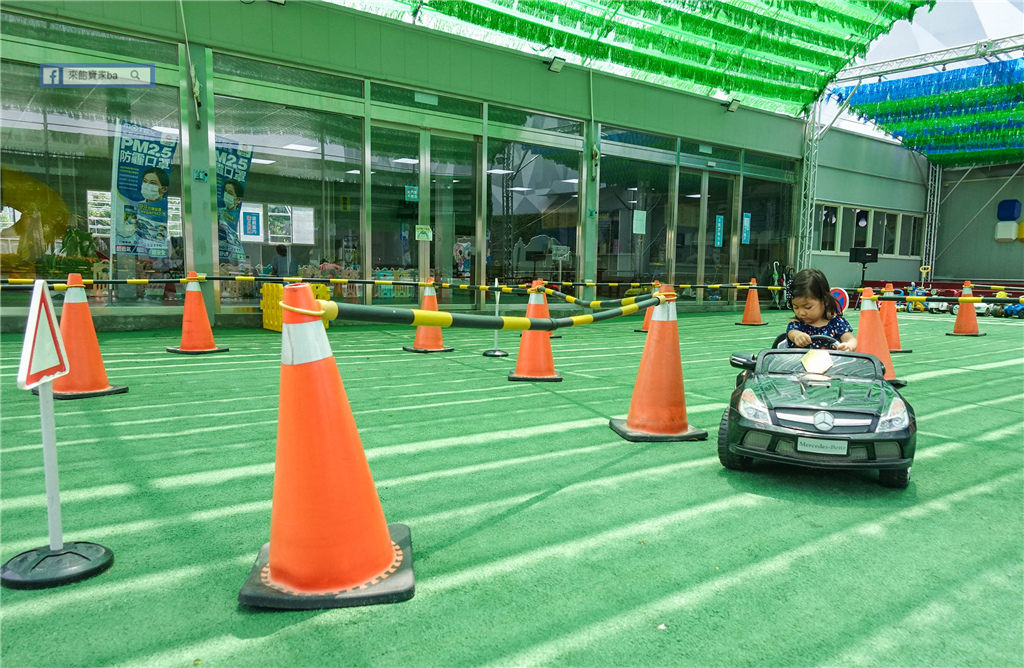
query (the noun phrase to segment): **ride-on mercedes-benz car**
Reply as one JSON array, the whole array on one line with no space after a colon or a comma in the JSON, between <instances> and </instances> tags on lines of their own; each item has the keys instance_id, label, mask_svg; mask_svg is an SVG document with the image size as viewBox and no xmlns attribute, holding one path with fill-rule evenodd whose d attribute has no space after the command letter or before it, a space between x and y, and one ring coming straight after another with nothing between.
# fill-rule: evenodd
<instances>
[{"instance_id":1,"label":"ride-on mercedes-benz car","mask_svg":"<svg viewBox=\"0 0 1024 668\"><path fill-rule=\"evenodd\" d=\"M718 448L720 461L727 469L748 470L757 459L818 468L841 469L878 469L881 485L901 489L908 486L916 445L916 419L912 407L884 377L885 368L874 355L827 350L772 347L753 355L737 353L730 357L731 365L742 370L720 426ZM828 336L814 336L811 340L824 342L834 347L839 342ZM776 346L785 346L784 334L776 340Z\"/></svg>"}]
</instances>

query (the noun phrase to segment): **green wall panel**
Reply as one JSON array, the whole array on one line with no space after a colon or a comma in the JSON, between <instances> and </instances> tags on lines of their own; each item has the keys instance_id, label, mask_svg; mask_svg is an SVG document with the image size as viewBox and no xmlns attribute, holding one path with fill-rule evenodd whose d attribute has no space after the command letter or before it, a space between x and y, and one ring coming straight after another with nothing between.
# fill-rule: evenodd
<instances>
[{"instance_id":1,"label":"green wall panel","mask_svg":"<svg viewBox=\"0 0 1024 668\"><path fill-rule=\"evenodd\" d=\"M975 179L970 175L950 194L950 190L963 175L963 171L947 172L943 177L942 197L950 196L943 202L940 212L940 225L936 253L943 252L935 261L936 277L981 279L1024 281L1024 242L999 243L994 240L998 203L1006 199L1024 199L1024 176L1019 176L997 193L1013 170L1006 175ZM994 195L994 200L986 205Z\"/></svg>"},{"instance_id":2,"label":"green wall panel","mask_svg":"<svg viewBox=\"0 0 1024 668\"><path fill-rule=\"evenodd\" d=\"M819 148L819 167L816 196L819 201L855 204L871 208L886 208L900 211L925 212L927 196L927 161L921 156L898 145L833 128L824 137Z\"/></svg>"}]
</instances>

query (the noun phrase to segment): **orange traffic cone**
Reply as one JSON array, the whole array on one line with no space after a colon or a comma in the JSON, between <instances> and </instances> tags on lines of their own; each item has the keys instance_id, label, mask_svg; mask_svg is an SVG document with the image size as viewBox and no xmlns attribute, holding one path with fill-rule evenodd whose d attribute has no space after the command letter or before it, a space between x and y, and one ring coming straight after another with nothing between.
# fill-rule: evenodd
<instances>
[{"instance_id":1,"label":"orange traffic cone","mask_svg":"<svg viewBox=\"0 0 1024 668\"><path fill-rule=\"evenodd\" d=\"M884 378L897 388L906 385L906 381L896 379L887 341L879 313L877 303L872 299L873 293L872 288L864 288L861 300L861 310L857 333L857 352L874 355L881 361L885 368Z\"/></svg>"},{"instance_id":2,"label":"orange traffic cone","mask_svg":"<svg viewBox=\"0 0 1024 668\"><path fill-rule=\"evenodd\" d=\"M560 382L564 379L555 369L550 341L547 331L535 330L527 330L522 332L515 370L509 373L508 380L513 381L533 381ZM537 287L533 287L530 292L526 313L526 318L542 318L550 316L542 315L546 310L543 304L542 296Z\"/></svg>"},{"instance_id":3,"label":"orange traffic cone","mask_svg":"<svg viewBox=\"0 0 1024 668\"><path fill-rule=\"evenodd\" d=\"M947 332L946 335L961 336L983 336L987 334L979 331L976 312L973 303L960 303L956 317L953 332ZM973 291L970 281L965 281L963 288L962 297L973 297Z\"/></svg>"},{"instance_id":4,"label":"orange traffic cone","mask_svg":"<svg viewBox=\"0 0 1024 668\"><path fill-rule=\"evenodd\" d=\"M181 344L179 348L166 347L166 352L194 355L210 353L227 352L229 348L220 348L216 346L204 303L196 272L188 272L184 309Z\"/></svg>"},{"instance_id":5,"label":"orange traffic cone","mask_svg":"<svg viewBox=\"0 0 1024 668\"><path fill-rule=\"evenodd\" d=\"M638 333L648 333L650 326L653 313L655 309L653 308L648 308L645 313L643 325L641 329L633 330ZM658 293L661 285L659 281L654 281L653 284L654 288L651 293L653 295Z\"/></svg>"},{"instance_id":6,"label":"orange traffic cone","mask_svg":"<svg viewBox=\"0 0 1024 668\"><path fill-rule=\"evenodd\" d=\"M742 321L734 324L741 325L767 325L767 322L762 321L756 286L756 279L751 278L749 287Z\"/></svg>"},{"instance_id":7,"label":"orange traffic cone","mask_svg":"<svg viewBox=\"0 0 1024 668\"><path fill-rule=\"evenodd\" d=\"M445 347L443 343L442 328L434 326L417 326L413 347L402 347L406 351L420 353L445 352L454 352L454 347ZM424 291L421 309L427 311L438 311L435 287L432 286L434 278L427 278L428 284Z\"/></svg>"},{"instance_id":8,"label":"orange traffic cone","mask_svg":"<svg viewBox=\"0 0 1024 668\"><path fill-rule=\"evenodd\" d=\"M414 592L411 538L408 526L386 522L347 397L310 285L298 282L284 287L280 402L269 544L263 546L238 598L240 603L261 607L295 609L318 609L395 602L410 599Z\"/></svg>"},{"instance_id":9,"label":"orange traffic cone","mask_svg":"<svg viewBox=\"0 0 1024 668\"><path fill-rule=\"evenodd\" d=\"M611 419L610 428L627 440L637 442L662 441L693 441L707 439L707 431L694 428L687 423L675 299L672 285L662 285L660 292L668 295L669 301L655 307L641 360L627 419Z\"/></svg>"},{"instance_id":10,"label":"orange traffic cone","mask_svg":"<svg viewBox=\"0 0 1024 668\"><path fill-rule=\"evenodd\" d=\"M890 349L890 353L909 353L913 351L909 349L902 349L900 339L895 302L891 301L878 301L878 308L886 339ZM894 291L891 283L887 283L885 287L884 296L894 296Z\"/></svg>"},{"instance_id":11,"label":"orange traffic cone","mask_svg":"<svg viewBox=\"0 0 1024 668\"><path fill-rule=\"evenodd\" d=\"M57 399L76 399L128 392L128 386L113 386L109 383L88 304L84 283L80 274L68 274L67 285L60 321L60 327L70 369L69 373L53 380L53 396Z\"/></svg>"}]
</instances>

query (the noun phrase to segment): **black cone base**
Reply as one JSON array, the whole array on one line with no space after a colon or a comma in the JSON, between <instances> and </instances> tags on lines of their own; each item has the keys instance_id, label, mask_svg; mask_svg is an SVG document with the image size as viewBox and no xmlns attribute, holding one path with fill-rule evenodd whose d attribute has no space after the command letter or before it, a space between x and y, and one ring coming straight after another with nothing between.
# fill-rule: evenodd
<instances>
[{"instance_id":1,"label":"black cone base","mask_svg":"<svg viewBox=\"0 0 1024 668\"><path fill-rule=\"evenodd\" d=\"M197 355L215 353L228 352L229 348L217 348L202 350L183 350L179 348L166 347L166 352L187 355Z\"/></svg>"},{"instance_id":2,"label":"black cone base","mask_svg":"<svg viewBox=\"0 0 1024 668\"><path fill-rule=\"evenodd\" d=\"M420 349L412 347L403 347L403 351L418 353L432 353L453 352L455 348L451 347L446 347L439 349Z\"/></svg>"},{"instance_id":3,"label":"black cone base","mask_svg":"<svg viewBox=\"0 0 1024 668\"><path fill-rule=\"evenodd\" d=\"M893 379L888 381L891 386L899 388L904 387L908 384L908 380L898 379Z\"/></svg>"},{"instance_id":4,"label":"black cone base","mask_svg":"<svg viewBox=\"0 0 1024 668\"><path fill-rule=\"evenodd\" d=\"M535 377L516 375L514 371L509 373L508 380L513 381L540 382L561 382L563 379L561 375L556 371L554 376L550 377Z\"/></svg>"},{"instance_id":5,"label":"black cone base","mask_svg":"<svg viewBox=\"0 0 1024 668\"><path fill-rule=\"evenodd\" d=\"M635 329L634 332L639 333L648 333L648 330L639 329Z\"/></svg>"},{"instance_id":6,"label":"black cone base","mask_svg":"<svg viewBox=\"0 0 1024 668\"><path fill-rule=\"evenodd\" d=\"M410 529L404 524L390 524L388 528L393 543L402 553L402 559L396 570L387 577L341 592L307 594L299 592L290 592L264 584L262 573L269 563L269 543L264 544L249 575L238 596L239 603L249 606L293 610L306 610L362 606L405 601L413 597L415 590Z\"/></svg>"},{"instance_id":7,"label":"black cone base","mask_svg":"<svg viewBox=\"0 0 1024 668\"><path fill-rule=\"evenodd\" d=\"M113 552L106 547L88 542L64 543L62 550L52 551L48 546L38 548L21 553L9 560L0 571L0 581L4 587L16 589L41 589L59 586L83 580L99 574L108 569L113 564Z\"/></svg>"},{"instance_id":8,"label":"black cone base","mask_svg":"<svg viewBox=\"0 0 1024 668\"><path fill-rule=\"evenodd\" d=\"M977 337L984 336L988 333L981 333L983 332L975 333L961 333L947 332L946 335L955 336L970 336Z\"/></svg>"},{"instance_id":9,"label":"black cone base","mask_svg":"<svg viewBox=\"0 0 1024 668\"><path fill-rule=\"evenodd\" d=\"M764 322L753 323L737 322L736 325L755 326L760 326L767 325L770 323Z\"/></svg>"},{"instance_id":10,"label":"black cone base","mask_svg":"<svg viewBox=\"0 0 1024 668\"><path fill-rule=\"evenodd\" d=\"M492 357L506 357L510 354L505 351L497 349L491 349L483 352L483 356Z\"/></svg>"},{"instance_id":11,"label":"black cone base","mask_svg":"<svg viewBox=\"0 0 1024 668\"><path fill-rule=\"evenodd\" d=\"M889 350L890 354L901 353L911 353L913 349L899 349L895 350Z\"/></svg>"},{"instance_id":12,"label":"black cone base","mask_svg":"<svg viewBox=\"0 0 1024 668\"><path fill-rule=\"evenodd\" d=\"M662 442L685 441L698 441L707 439L708 434L705 430L697 429L691 426L686 432L674 434L658 434L634 430L628 427L625 419L612 419L609 424L611 429L625 439L634 442Z\"/></svg>"},{"instance_id":13,"label":"black cone base","mask_svg":"<svg viewBox=\"0 0 1024 668\"><path fill-rule=\"evenodd\" d=\"M552 335L548 338L553 339L559 339L563 338L562 335Z\"/></svg>"},{"instance_id":14,"label":"black cone base","mask_svg":"<svg viewBox=\"0 0 1024 668\"><path fill-rule=\"evenodd\" d=\"M128 386L110 386L103 390L84 392L53 392L54 399L69 400L94 397L124 393L128 392ZM38 396L38 388L33 388L32 393Z\"/></svg>"}]
</instances>

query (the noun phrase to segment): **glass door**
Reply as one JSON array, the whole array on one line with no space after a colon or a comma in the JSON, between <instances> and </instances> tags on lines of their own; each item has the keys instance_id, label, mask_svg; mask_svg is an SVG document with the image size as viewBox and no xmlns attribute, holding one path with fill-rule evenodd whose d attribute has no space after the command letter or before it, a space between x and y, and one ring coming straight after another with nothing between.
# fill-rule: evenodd
<instances>
[{"instance_id":1,"label":"glass door","mask_svg":"<svg viewBox=\"0 0 1024 668\"><path fill-rule=\"evenodd\" d=\"M371 208L370 215L371 241L370 247L372 257L367 258L373 280L420 281L419 250L415 234L420 214L420 132L373 125L371 129L370 157ZM413 286L373 286L373 300L375 304L416 304L418 292Z\"/></svg>"},{"instance_id":2,"label":"glass door","mask_svg":"<svg viewBox=\"0 0 1024 668\"><path fill-rule=\"evenodd\" d=\"M705 242L703 284L718 284L729 281L730 253L733 223L734 191L734 182L732 178L715 176L709 176L707 191L707 211L705 223L706 244ZM733 296L729 292L717 289L710 289L705 292L704 298L709 301L728 300Z\"/></svg>"},{"instance_id":3,"label":"glass door","mask_svg":"<svg viewBox=\"0 0 1024 668\"><path fill-rule=\"evenodd\" d=\"M430 223L433 233L432 274L438 282L474 283L474 273L480 249L476 235L476 166L477 142L470 139L429 134L430 164ZM466 290L444 290L438 292L438 303L454 303L472 305L477 292ZM485 248L481 257L486 258Z\"/></svg>"},{"instance_id":4,"label":"glass door","mask_svg":"<svg viewBox=\"0 0 1024 668\"><path fill-rule=\"evenodd\" d=\"M698 259L701 249L699 241L701 222L700 218L702 178L700 173L681 170L679 175L678 212L675 240L676 249L675 270L675 280L677 284L696 284L698 273ZM677 289L678 299L695 299L695 293L692 289L682 290Z\"/></svg>"}]
</instances>

